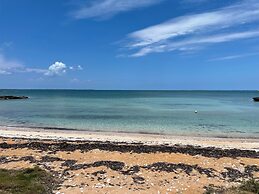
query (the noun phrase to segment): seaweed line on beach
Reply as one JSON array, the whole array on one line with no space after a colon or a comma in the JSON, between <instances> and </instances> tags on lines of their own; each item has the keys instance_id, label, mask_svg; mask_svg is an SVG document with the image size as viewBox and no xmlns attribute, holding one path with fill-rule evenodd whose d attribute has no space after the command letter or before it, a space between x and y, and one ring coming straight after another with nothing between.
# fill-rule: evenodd
<instances>
[{"instance_id":1,"label":"seaweed line on beach","mask_svg":"<svg viewBox=\"0 0 259 194\"><path fill-rule=\"evenodd\" d=\"M187 154L192 156L199 155L207 157L220 158L224 157L235 158L239 157L254 158L259 158L259 152L252 150L228 149L224 149L212 147L204 147L194 146L186 145L188 146L178 145L171 146L165 145L146 145L142 144L120 143L113 143L108 141L106 142L84 142L80 141L76 142L71 142L57 141L54 143L49 143L36 141L32 141L28 140L28 143L19 143L13 144L1 143L0 148L4 149L8 149L12 148L14 149L21 148L25 148L38 150L45 151L51 151L54 153L58 151L72 151L79 150L83 152L91 151L92 150L97 149L105 151L118 151L124 153L130 152L131 153L154 153L158 152L165 153L176 153Z\"/></svg>"},{"instance_id":2,"label":"seaweed line on beach","mask_svg":"<svg viewBox=\"0 0 259 194\"><path fill-rule=\"evenodd\" d=\"M253 175L254 172L259 172L259 167L255 165L248 165L244 167L244 173L236 169L228 167L225 167L225 171L218 174L216 170L212 168L203 168L197 165L192 165L181 163L176 164L174 163L159 162L147 165L142 166L136 165L129 167L126 166L124 162L116 161L97 161L93 163L88 163L78 164L76 160L64 160L58 157L44 156L39 160L34 159L32 156L27 156L19 158L15 157L14 159L1 156L0 159L0 163L4 164L11 162L28 161L35 164L42 166L43 165L45 169L49 170L52 173L57 176L60 175L62 176L72 170L72 171L77 170L103 166L109 169L119 172L124 175L136 175L142 169L160 172L164 172L171 173L171 172L178 173L178 169L182 171L189 175L195 170L200 174L204 174L208 177L217 177L223 180L227 180L232 182L235 181L239 181L244 178L248 179L250 178L254 178ZM60 174L52 170L52 169L44 163L49 162L54 162L56 161L60 161L62 162L61 166L67 168ZM104 172L98 171L92 175L98 176L96 175L101 174Z\"/></svg>"}]
</instances>

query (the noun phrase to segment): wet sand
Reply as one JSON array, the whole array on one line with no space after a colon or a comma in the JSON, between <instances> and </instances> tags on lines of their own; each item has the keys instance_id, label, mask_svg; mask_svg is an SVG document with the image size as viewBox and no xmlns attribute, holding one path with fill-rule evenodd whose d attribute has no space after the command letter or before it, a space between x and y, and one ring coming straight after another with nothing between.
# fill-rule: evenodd
<instances>
[{"instance_id":1,"label":"wet sand","mask_svg":"<svg viewBox=\"0 0 259 194\"><path fill-rule=\"evenodd\" d=\"M69 130L65 130L34 128L27 128L5 127L0 127L0 137L11 137L31 139L63 140L74 141L108 141L115 142L138 143L143 143L149 145L161 145L165 144L172 145L178 144L183 145L189 145L207 147L229 148L244 149L248 149L259 150L259 138L238 138L216 137L188 136L178 136L158 134L148 134L113 132L95 132L91 131Z\"/></svg>"},{"instance_id":2,"label":"wet sand","mask_svg":"<svg viewBox=\"0 0 259 194\"><path fill-rule=\"evenodd\" d=\"M53 131L49 130L43 131L38 129L27 131L23 129L6 128L0 130L0 168L11 169L17 169L30 167L37 165L53 174L60 182L55 193L152 193L204 193L206 189L209 185L216 187L229 187L239 185L242 181L247 180L252 178L259 179L259 153L257 152L259 144L257 139L238 139L193 137L180 137L157 135L109 133L88 133L65 131Z\"/></svg>"}]
</instances>

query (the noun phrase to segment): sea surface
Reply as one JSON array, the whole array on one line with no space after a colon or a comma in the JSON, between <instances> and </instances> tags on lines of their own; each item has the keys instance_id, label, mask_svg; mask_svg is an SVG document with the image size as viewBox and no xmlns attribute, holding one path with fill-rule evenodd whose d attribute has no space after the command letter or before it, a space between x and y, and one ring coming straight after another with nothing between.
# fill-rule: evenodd
<instances>
[{"instance_id":1,"label":"sea surface","mask_svg":"<svg viewBox=\"0 0 259 194\"><path fill-rule=\"evenodd\" d=\"M31 127L72 129L76 130L99 131L130 132L180 135L195 136L236 137L248 137L259 138L259 103L253 102L252 97L259 96L259 91L107 91L85 90L0 90L0 95L22 95L31 97L25 100L16 100L0 101L0 126Z\"/></svg>"}]
</instances>

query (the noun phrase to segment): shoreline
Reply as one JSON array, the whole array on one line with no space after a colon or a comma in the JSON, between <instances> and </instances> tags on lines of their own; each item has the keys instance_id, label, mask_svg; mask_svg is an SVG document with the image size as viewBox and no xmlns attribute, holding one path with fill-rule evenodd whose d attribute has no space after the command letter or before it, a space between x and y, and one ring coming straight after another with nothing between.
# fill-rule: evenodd
<instances>
[{"instance_id":1,"label":"shoreline","mask_svg":"<svg viewBox=\"0 0 259 194\"><path fill-rule=\"evenodd\" d=\"M140 193L165 193L202 194L212 189L216 191L230 189L234 187L239 187L244 181L259 180L259 139L235 139L203 137L191 137L160 135L156 135L103 132L90 132L82 131L34 129L22 128L0 127L0 169L15 170L21 170L38 167L43 170L51 174L57 182L52 193L71 193L76 194L87 193L127 193L131 194Z\"/></svg>"},{"instance_id":2,"label":"shoreline","mask_svg":"<svg viewBox=\"0 0 259 194\"><path fill-rule=\"evenodd\" d=\"M6 138L23 139L53 140L62 141L76 141L89 142L87 141L96 142L108 142L134 144L138 143L148 145L166 145L170 146L177 145L187 145L205 147L212 147L226 149L245 149L259 151L259 138L237 138L235 137L231 138L227 137L195 136L182 136L174 135L156 134L136 133L114 132L87 131L79 130L70 130L46 128L37 128L29 127L31 128L15 127L6 127L0 126L0 137Z\"/></svg>"},{"instance_id":3,"label":"shoreline","mask_svg":"<svg viewBox=\"0 0 259 194\"><path fill-rule=\"evenodd\" d=\"M51 174L57 182L52 193L71 193L76 194L87 193L127 193L131 194L140 193L166 193L201 194L206 193L212 189L216 191L229 189L240 186L245 181L254 180L259 181L259 152L252 150L230 149L223 149L212 147L205 147L186 145L166 145L161 144L146 145L141 143L125 142L124 143L107 141L77 140L72 141L56 139L49 140L26 138L0 138L0 169L15 170L21 170L38 167Z\"/></svg>"},{"instance_id":4,"label":"shoreline","mask_svg":"<svg viewBox=\"0 0 259 194\"><path fill-rule=\"evenodd\" d=\"M147 135L167 136L178 137L190 137L209 138L218 138L223 139L221 138L234 139L259 139L259 136L244 135L246 133L235 131L237 133L243 134L243 135L243 136L230 133L224 133L224 135L214 134L207 133L207 135L205 135L201 133L190 133L186 134L180 133L174 134L174 135L170 133L152 132L140 131L126 131L120 130L122 131L116 130L111 130L107 131L103 130L99 130L79 129L72 128L56 127L42 127L26 126L4 125L0 125L0 130L4 128L9 128L21 130L41 130L45 131L47 130L64 132L65 131L70 131L84 133L106 133L113 134L111 133L120 134L128 134ZM259 132L255 132L257 133L251 133L254 134L259 134ZM229 134L231 135L226 135Z\"/></svg>"}]
</instances>

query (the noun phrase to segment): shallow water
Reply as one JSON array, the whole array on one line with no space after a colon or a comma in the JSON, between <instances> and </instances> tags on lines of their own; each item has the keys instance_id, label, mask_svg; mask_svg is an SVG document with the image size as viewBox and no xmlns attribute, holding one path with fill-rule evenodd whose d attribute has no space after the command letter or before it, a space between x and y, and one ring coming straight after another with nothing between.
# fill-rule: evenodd
<instances>
[{"instance_id":1,"label":"shallow water","mask_svg":"<svg viewBox=\"0 0 259 194\"><path fill-rule=\"evenodd\" d=\"M259 91L105 91L83 90L0 90L0 95L23 95L31 97L27 100L18 100L0 101L0 125L5 126L34 127L39 127L62 128L98 131L118 131L129 132L158 133L178 135L197 135L210 136L233 137L259 137L259 103L252 102L252 97L259 96ZM198 111L197 115L194 110Z\"/></svg>"}]
</instances>

